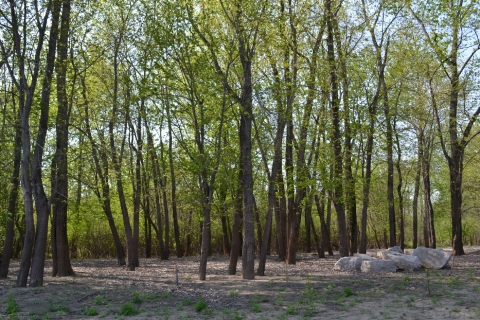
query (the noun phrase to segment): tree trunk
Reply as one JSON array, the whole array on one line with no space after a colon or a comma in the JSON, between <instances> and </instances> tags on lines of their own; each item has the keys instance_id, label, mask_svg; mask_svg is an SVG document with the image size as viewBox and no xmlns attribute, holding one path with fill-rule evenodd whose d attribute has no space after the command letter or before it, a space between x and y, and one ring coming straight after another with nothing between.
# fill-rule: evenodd
<instances>
[{"instance_id":1,"label":"tree trunk","mask_svg":"<svg viewBox=\"0 0 480 320\"><path fill-rule=\"evenodd\" d=\"M431 139L428 139L425 132L421 128L419 143L419 148L421 152L421 159L422 171L424 199L424 243L425 247L430 248L436 248L436 241L434 223L434 216L433 205L431 201L431 193L430 170L430 155L431 149L433 145Z\"/></svg>"},{"instance_id":2,"label":"tree trunk","mask_svg":"<svg viewBox=\"0 0 480 320\"><path fill-rule=\"evenodd\" d=\"M111 231L117 254L117 262L120 267L126 265L124 251L113 217L110 198L111 198L110 187L107 177L109 176L109 166L106 153L106 146L102 146L98 147L92 135L89 119L89 103L87 97L87 90L85 80L82 76L81 80L82 88L82 95L84 99L85 111L85 123L87 136L90 142L96 171L96 173L99 177L101 186L101 193L97 192L97 196L102 203L102 207L107 219Z\"/></svg>"},{"instance_id":3,"label":"tree trunk","mask_svg":"<svg viewBox=\"0 0 480 320\"><path fill-rule=\"evenodd\" d=\"M163 146L163 142L161 141L160 151L161 153L162 168L163 178L158 179L160 180L162 191L164 218L165 241L165 245L163 253L161 257L162 260L168 260L170 252L170 230L168 200L166 186L166 162L164 158Z\"/></svg>"},{"instance_id":4,"label":"tree trunk","mask_svg":"<svg viewBox=\"0 0 480 320\"><path fill-rule=\"evenodd\" d=\"M279 261L285 261L286 257L286 228L287 224L286 221L287 203L286 199L282 172L278 172L278 176L276 184L275 193L280 195L278 199L275 194L275 213L276 233Z\"/></svg>"},{"instance_id":5,"label":"tree trunk","mask_svg":"<svg viewBox=\"0 0 480 320\"><path fill-rule=\"evenodd\" d=\"M418 145L416 171L414 183L414 191L412 203L412 207L413 229L413 248L417 248L418 244L418 200L420 185L420 180L422 168L421 155L421 143L420 139L421 139L419 132L417 137Z\"/></svg>"},{"instance_id":6,"label":"tree trunk","mask_svg":"<svg viewBox=\"0 0 480 320\"><path fill-rule=\"evenodd\" d=\"M257 208L255 197L254 200L254 210L255 222L257 226L257 235L258 247L257 251L259 255L262 249L262 228L260 220L259 212L258 207ZM268 248L268 237L267 236L265 240L266 242L265 251L265 255Z\"/></svg>"},{"instance_id":7,"label":"tree trunk","mask_svg":"<svg viewBox=\"0 0 480 320\"><path fill-rule=\"evenodd\" d=\"M199 280L206 280L206 273L208 253L209 253L210 241L211 224L210 217L210 195L211 195L209 186L205 184L202 189L203 193L202 205L203 211L203 219L204 217L203 223L201 243L201 252L199 272Z\"/></svg>"},{"instance_id":8,"label":"tree trunk","mask_svg":"<svg viewBox=\"0 0 480 320\"><path fill-rule=\"evenodd\" d=\"M167 114L169 141L168 150L169 148L169 162L170 174L171 186L172 214L174 230L175 245L176 249L176 254L178 258L183 257L183 251L182 246L180 240L180 233L179 229L177 209L176 192L176 183L174 167L173 154L173 134L171 117L169 104L167 102Z\"/></svg>"},{"instance_id":9,"label":"tree trunk","mask_svg":"<svg viewBox=\"0 0 480 320\"><path fill-rule=\"evenodd\" d=\"M32 258L29 287L43 286L44 269L48 232L48 219L50 211L50 204L45 193L42 177L43 157L49 120L50 94L51 82L56 51L56 39L58 31L58 20L60 9L60 4L55 3L52 13L52 17L51 38L49 42L49 51L47 54L47 63L42 90L41 109L39 123L33 156L31 164L32 188L32 192L35 203L35 208L37 216L37 226L35 234L35 240Z\"/></svg>"},{"instance_id":10,"label":"tree trunk","mask_svg":"<svg viewBox=\"0 0 480 320\"><path fill-rule=\"evenodd\" d=\"M333 26L335 17L333 12L331 0L326 0L325 6L327 25L327 53L330 71L331 109L332 125L333 129L332 140L334 157L333 174L334 172L333 183L333 200L337 215L337 219L339 238L339 247L340 255L344 257L349 255L349 251L346 225L345 208L343 198L343 165L341 139L340 123L339 104L337 73L337 64L335 60L334 43L334 33Z\"/></svg>"},{"instance_id":11,"label":"tree trunk","mask_svg":"<svg viewBox=\"0 0 480 320\"><path fill-rule=\"evenodd\" d=\"M51 166L55 168L53 206L52 233L52 255L53 259L52 276L70 276L74 274L70 261L67 228L68 184L68 161L67 157L68 151L69 124L70 108L67 100L66 81L66 76L68 59L68 45L70 18L70 0L62 1L62 11L60 33L58 45L57 76L57 93L58 107L56 123L56 151L54 165Z\"/></svg>"},{"instance_id":12,"label":"tree trunk","mask_svg":"<svg viewBox=\"0 0 480 320\"><path fill-rule=\"evenodd\" d=\"M153 137L147 122L144 117L145 126L147 134L147 144L150 155L152 169L153 175L154 193L155 207L155 214L158 231L157 234L157 238L159 245L160 256L163 257L165 256L165 249L163 239L163 229L161 209L160 196L160 167L158 163L158 157L154 147L153 141Z\"/></svg>"},{"instance_id":13,"label":"tree trunk","mask_svg":"<svg viewBox=\"0 0 480 320\"><path fill-rule=\"evenodd\" d=\"M346 50L343 49L338 26L338 19L332 19L334 35L338 53L338 62L340 69L340 74L342 82L343 95L344 115L345 154L345 207L348 214L349 232L349 247L350 255L357 253L358 245L358 229L356 205L355 182L352 167L352 151L353 145L352 141L353 137L351 126L349 92L349 81L347 75Z\"/></svg>"},{"instance_id":14,"label":"tree trunk","mask_svg":"<svg viewBox=\"0 0 480 320\"><path fill-rule=\"evenodd\" d=\"M19 115L16 116L15 123L14 157L13 164L13 170L10 181L11 185L8 201L7 221L5 233L5 243L4 243L2 259L0 265L0 278L7 278L11 258L13 254L14 238L14 225L17 218L17 207L18 191L20 184L19 176L20 172L20 166L22 142L22 133Z\"/></svg>"},{"instance_id":15,"label":"tree trunk","mask_svg":"<svg viewBox=\"0 0 480 320\"><path fill-rule=\"evenodd\" d=\"M369 106L369 124L367 140L365 162L365 174L363 182L363 192L362 211L361 222L360 243L360 247L359 252L365 254L367 249L367 223L370 192L371 179L372 171L372 157L374 141L374 137L376 117L376 112L378 100L379 91L377 89L377 93L374 97L373 101Z\"/></svg>"},{"instance_id":16,"label":"tree trunk","mask_svg":"<svg viewBox=\"0 0 480 320\"><path fill-rule=\"evenodd\" d=\"M396 128L396 119L394 119L395 138L397 149L397 157L396 166L398 179L397 190L399 210L399 218L400 229L399 236L399 244L401 249L404 250L405 244L405 239L404 216L404 210L403 193L402 189L403 185L403 180L401 168L401 149L399 137L398 132Z\"/></svg>"},{"instance_id":17,"label":"tree trunk","mask_svg":"<svg viewBox=\"0 0 480 320\"><path fill-rule=\"evenodd\" d=\"M118 110L118 95L119 79L118 68L119 64L118 60L120 45L122 43L123 33L115 41L114 55L113 60L114 75L113 96L113 106L109 123L109 140L111 157L113 166L115 173L115 177L116 187L119 199L125 233L127 246L127 256L126 271L135 271L136 263L136 257L138 257L138 247L135 247L134 235L131 226L127 204L123 186L123 182L121 169L121 165L125 140L125 131L124 133L119 157L117 154L117 148L115 144L115 140L114 127L117 123L118 118L117 114ZM125 128L126 131L126 123Z\"/></svg>"},{"instance_id":18,"label":"tree trunk","mask_svg":"<svg viewBox=\"0 0 480 320\"><path fill-rule=\"evenodd\" d=\"M231 250L229 262L228 275L235 275L238 259L239 254L241 250L240 228L242 224L243 212L243 195L241 187L238 187L235 200L236 201L234 221L233 223L231 236L232 236L231 246ZM241 185L242 177L242 170L240 169L239 172L239 182ZM240 164L240 168L243 167Z\"/></svg>"}]
</instances>

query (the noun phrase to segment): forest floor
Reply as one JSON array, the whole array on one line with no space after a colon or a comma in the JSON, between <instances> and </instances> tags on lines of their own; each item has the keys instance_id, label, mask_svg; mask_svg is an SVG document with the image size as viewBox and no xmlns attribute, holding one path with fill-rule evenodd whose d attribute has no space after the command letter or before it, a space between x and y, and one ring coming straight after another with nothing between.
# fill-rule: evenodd
<instances>
[{"instance_id":1,"label":"forest floor","mask_svg":"<svg viewBox=\"0 0 480 320\"><path fill-rule=\"evenodd\" d=\"M0 318L11 319L234 319L459 319L480 318L480 247L465 247L466 255L454 257L447 269L383 274L345 273L332 270L335 262L339 259L338 254L319 260L315 254L299 254L297 265L287 265L277 261L275 256L268 257L265 276L249 281L241 280L241 261L239 261L237 275L227 276L228 257L210 257L208 263L206 281L198 281L199 257L175 258L165 261L156 258L141 259L139 268L133 272L125 271L123 267L116 266L116 260L72 260L76 276L59 278L50 276L51 260L46 263L44 286L35 288L16 288L15 284L18 262L13 260L9 279L0 279ZM175 266L178 267L178 287L176 283Z\"/></svg>"}]
</instances>

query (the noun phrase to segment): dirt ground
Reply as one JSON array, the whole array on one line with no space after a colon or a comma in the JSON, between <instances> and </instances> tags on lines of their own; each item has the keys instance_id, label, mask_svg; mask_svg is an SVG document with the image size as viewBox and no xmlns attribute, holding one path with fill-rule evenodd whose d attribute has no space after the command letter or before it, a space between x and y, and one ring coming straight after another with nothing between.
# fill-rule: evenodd
<instances>
[{"instance_id":1,"label":"dirt ground","mask_svg":"<svg viewBox=\"0 0 480 320\"><path fill-rule=\"evenodd\" d=\"M285 265L272 256L267 261L266 276L247 281L241 279L241 261L239 261L237 276L225 275L228 268L228 257L211 257L208 262L207 281L198 281L199 257L192 257L162 261L158 259L142 259L136 271L128 272L116 265L116 260L72 260L76 277L50 278L51 261L47 261L43 288L15 288L18 261L13 262L9 279L0 279L0 318L9 319L259 319L461 319L480 318L480 247L465 247L467 255L455 257L447 269L373 275L360 273L345 273L332 270L335 262L339 259L338 254L319 260L315 254L299 254L296 265ZM175 267L178 266L178 287L176 283Z\"/></svg>"}]
</instances>

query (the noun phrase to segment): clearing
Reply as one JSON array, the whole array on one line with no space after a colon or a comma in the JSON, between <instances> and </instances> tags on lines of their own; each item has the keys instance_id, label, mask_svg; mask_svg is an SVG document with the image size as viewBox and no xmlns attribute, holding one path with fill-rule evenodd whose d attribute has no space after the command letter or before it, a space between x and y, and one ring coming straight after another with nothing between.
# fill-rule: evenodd
<instances>
[{"instance_id":1,"label":"clearing","mask_svg":"<svg viewBox=\"0 0 480 320\"><path fill-rule=\"evenodd\" d=\"M116 265L116 259L84 260L72 260L76 277L51 278L51 260L46 263L44 287L34 288L15 288L18 261L13 261L9 278L0 280L0 318L11 319L176 319L425 319L480 318L480 247L465 247L466 255L457 257L451 260L447 269L373 275L360 273L342 273L333 270L334 263L339 259L338 253L325 259L318 259L315 254L299 254L297 265L287 265L277 261L275 256L268 257L265 277L256 276L254 281L241 280L241 260L235 276L227 276L228 257L210 257L208 263L207 281L197 281L199 257L175 258L165 261L156 258L141 259L139 268L134 272L128 272ZM178 266L178 286L176 285L175 266Z\"/></svg>"}]
</instances>

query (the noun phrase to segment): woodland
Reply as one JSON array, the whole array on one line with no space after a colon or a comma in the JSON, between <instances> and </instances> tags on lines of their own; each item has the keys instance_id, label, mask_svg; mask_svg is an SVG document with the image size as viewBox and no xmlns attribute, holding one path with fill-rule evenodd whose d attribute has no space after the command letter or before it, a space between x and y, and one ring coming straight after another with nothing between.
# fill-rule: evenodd
<instances>
[{"instance_id":1,"label":"woodland","mask_svg":"<svg viewBox=\"0 0 480 320\"><path fill-rule=\"evenodd\" d=\"M210 255L229 255L228 274L235 274L240 260L243 280L265 275L266 256L274 254L287 264L296 264L297 252L317 252L320 259L338 250L341 257L365 252L369 248L392 247L453 247L456 256L464 254L464 246L480 244L479 171L480 59L480 3L472 0L272 0L158 0L10 0L0 3L0 244L3 249L0 277L8 277L10 260L19 259L16 286L43 286L45 259L52 259L52 276L73 276L72 259L115 257L118 264L133 272L141 258L199 255L199 280L205 280Z\"/></svg>"}]
</instances>

